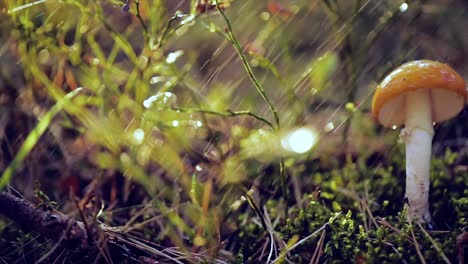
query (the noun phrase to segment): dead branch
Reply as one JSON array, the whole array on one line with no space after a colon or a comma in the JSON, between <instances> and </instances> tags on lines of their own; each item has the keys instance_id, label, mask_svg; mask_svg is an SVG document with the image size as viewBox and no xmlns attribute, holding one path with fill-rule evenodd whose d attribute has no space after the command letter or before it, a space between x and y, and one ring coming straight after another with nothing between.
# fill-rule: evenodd
<instances>
[{"instance_id":1,"label":"dead branch","mask_svg":"<svg viewBox=\"0 0 468 264\"><path fill-rule=\"evenodd\" d=\"M35 205L31 202L21 198L19 198L3 190L0 194L0 214L4 215L12 220L20 226L24 230L36 232L43 236L51 239L57 242L61 240L63 246L69 248L75 248L85 249L90 247L88 236L83 222L78 221L58 211Z\"/></svg>"}]
</instances>

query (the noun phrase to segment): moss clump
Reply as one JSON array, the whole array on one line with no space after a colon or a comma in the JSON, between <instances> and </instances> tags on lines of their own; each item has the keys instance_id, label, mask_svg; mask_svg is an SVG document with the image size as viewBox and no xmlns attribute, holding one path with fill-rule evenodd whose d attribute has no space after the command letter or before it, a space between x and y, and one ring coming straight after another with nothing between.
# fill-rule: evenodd
<instances>
[{"instance_id":1,"label":"moss clump","mask_svg":"<svg viewBox=\"0 0 468 264\"><path fill-rule=\"evenodd\" d=\"M394 156L382 166L377 169L370 169L363 161L365 157L352 161L348 161L343 167L312 174L305 185L314 184L320 188L321 196L317 191L302 195L303 208L295 207L290 208L290 218L275 227L275 233L285 241L289 241L296 237L301 239L311 234L326 224L326 228L289 252L288 259L297 263L308 263L316 251L322 251L321 262L332 263L364 262L369 263L419 262L422 257L429 263L442 263L445 257L456 263L457 258L456 237L467 230L468 200L463 182L468 182L468 174L463 171L452 170L453 153L448 152L440 159L434 159L432 163L435 171L432 175L431 206L437 231L422 231L421 226L408 223L403 213L404 172L397 168L403 168L401 150L397 150ZM242 245L238 250L242 256L258 256L258 247L265 246L265 240L266 234L260 225L251 222L246 225L240 224ZM277 216L279 211L278 203L270 199L265 206L269 216ZM440 171L453 171L454 181ZM422 256L418 255L418 248Z\"/></svg>"}]
</instances>

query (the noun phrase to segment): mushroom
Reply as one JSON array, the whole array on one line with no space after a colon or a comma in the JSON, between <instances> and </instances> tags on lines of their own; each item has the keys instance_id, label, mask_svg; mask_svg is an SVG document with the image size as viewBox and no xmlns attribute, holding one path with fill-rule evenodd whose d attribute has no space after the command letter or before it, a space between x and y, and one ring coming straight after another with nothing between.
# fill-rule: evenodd
<instances>
[{"instance_id":1,"label":"mushroom","mask_svg":"<svg viewBox=\"0 0 468 264\"><path fill-rule=\"evenodd\" d=\"M432 140L434 133L433 124L449 119L457 115L464 107L467 94L463 78L447 64L428 60L421 60L405 63L390 73L377 87L372 103L372 116L385 127L394 127L405 124L400 134L400 138L406 145L406 183L405 198L407 209L407 217L418 223L432 223L428 202L429 194L429 181Z\"/></svg>"}]
</instances>

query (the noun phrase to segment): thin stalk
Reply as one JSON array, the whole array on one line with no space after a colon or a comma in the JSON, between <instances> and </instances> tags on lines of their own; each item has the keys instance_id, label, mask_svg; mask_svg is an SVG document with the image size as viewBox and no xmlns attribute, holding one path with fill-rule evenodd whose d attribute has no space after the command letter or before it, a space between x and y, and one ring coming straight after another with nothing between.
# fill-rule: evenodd
<instances>
[{"instance_id":1,"label":"thin stalk","mask_svg":"<svg viewBox=\"0 0 468 264\"><path fill-rule=\"evenodd\" d=\"M280 122L278 113L275 107L267 95L265 91L254 74L253 71L244 54L240 43L233 33L232 25L222 9L219 5L219 0L215 0L217 9L221 14L226 22L227 28L227 37L232 43L241 60L244 67L255 87L269 107L274 117L277 130L281 129L280 128Z\"/></svg>"},{"instance_id":2,"label":"thin stalk","mask_svg":"<svg viewBox=\"0 0 468 264\"><path fill-rule=\"evenodd\" d=\"M417 223L417 224L421 230L424 234L426 236L427 236L430 241L433 245L436 250L440 255L446 264L452 264L446 255L435 240L431 237L429 233L423 228L421 224Z\"/></svg>"},{"instance_id":3,"label":"thin stalk","mask_svg":"<svg viewBox=\"0 0 468 264\"><path fill-rule=\"evenodd\" d=\"M149 39L149 32L148 27L145 23L141 15L140 10L140 1L138 0L137 0L134 1L136 10L136 16L138 20L142 27L144 33L145 43L148 43Z\"/></svg>"},{"instance_id":4,"label":"thin stalk","mask_svg":"<svg viewBox=\"0 0 468 264\"><path fill-rule=\"evenodd\" d=\"M54 117L68 104L70 104L71 99L76 95L83 89L79 88L69 93L59 100L57 102L41 119L33 130L32 130L24 141L19 150L12 161L2 174L0 180L0 192L8 184L18 168L19 168L24 160L27 156L32 150L51 123Z\"/></svg>"},{"instance_id":5,"label":"thin stalk","mask_svg":"<svg viewBox=\"0 0 468 264\"><path fill-rule=\"evenodd\" d=\"M234 47L250 79L261 96L268 105L270 110L272 113L275 121L276 129L273 130L279 131L281 127L278 112L276 108L271 101L267 95L264 89L256 77L252 69L245 56L242 48L240 43L233 32L232 26L229 19L226 15L222 9L219 4L219 0L215 0L217 10L218 10L224 19L227 27L225 30L226 31L228 40L230 40ZM284 159L281 158L280 163L280 178L282 187L282 191L284 196L285 202L285 218L288 219L288 191L286 185L286 177L284 165Z\"/></svg>"},{"instance_id":6,"label":"thin stalk","mask_svg":"<svg viewBox=\"0 0 468 264\"><path fill-rule=\"evenodd\" d=\"M221 116L227 116L231 117L236 116L241 116L245 115L250 116L266 124L272 128L274 128L273 124L266 119L247 110L241 111L234 111L228 110L224 112L217 111L213 110L204 109L196 108L184 108L174 107L173 109L178 111L192 113L192 112L210 114Z\"/></svg>"}]
</instances>

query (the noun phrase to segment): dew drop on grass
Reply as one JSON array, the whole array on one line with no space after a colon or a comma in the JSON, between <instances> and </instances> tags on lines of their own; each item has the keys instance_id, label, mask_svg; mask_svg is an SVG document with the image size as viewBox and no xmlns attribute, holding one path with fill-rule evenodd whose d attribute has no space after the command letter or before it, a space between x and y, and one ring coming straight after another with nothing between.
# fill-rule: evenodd
<instances>
[{"instance_id":1,"label":"dew drop on grass","mask_svg":"<svg viewBox=\"0 0 468 264\"><path fill-rule=\"evenodd\" d=\"M191 125L195 128L199 128L203 126L203 123L199 120L191 120L189 121L190 125Z\"/></svg>"},{"instance_id":2,"label":"dew drop on grass","mask_svg":"<svg viewBox=\"0 0 468 264\"><path fill-rule=\"evenodd\" d=\"M166 81L166 78L162 76L155 76L150 79L150 84L156 84L160 82Z\"/></svg>"},{"instance_id":3,"label":"dew drop on grass","mask_svg":"<svg viewBox=\"0 0 468 264\"><path fill-rule=\"evenodd\" d=\"M405 12L408 8L409 7L407 3L405 2L401 4L399 8L399 9L401 12Z\"/></svg>"},{"instance_id":4,"label":"dew drop on grass","mask_svg":"<svg viewBox=\"0 0 468 264\"><path fill-rule=\"evenodd\" d=\"M144 129L139 128L137 129L133 132L133 139L135 143L139 145L140 144L142 143L144 139L145 133L143 130Z\"/></svg>"},{"instance_id":5,"label":"dew drop on grass","mask_svg":"<svg viewBox=\"0 0 468 264\"><path fill-rule=\"evenodd\" d=\"M181 50L179 50L168 54L167 59L166 57L166 62L169 64L171 64L175 62L178 58L184 54L185 53Z\"/></svg>"},{"instance_id":6,"label":"dew drop on grass","mask_svg":"<svg viewBox=\"0 0 468 264\"><path fill-rule=\"evenodd\" d=\"M177 99L176 95L170 92L164 92L162 93L158 93L144 100L143 105L145 108L149 108L154 105L165 106L171 106L175 105Z\"/></svg>"},{"instance_id":7,"label":"dew drop on grass","mask_svg":"<svg viewBox=\"0 0 468 264\"><path fill-rule=\"evenodd\" d=\"M333 122L329 122L325 125L324 129L325 133L326 131L327 133L332 131L335 127L334 123Z\"/></svg>"}]
</instances>

